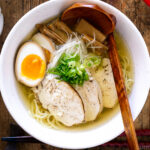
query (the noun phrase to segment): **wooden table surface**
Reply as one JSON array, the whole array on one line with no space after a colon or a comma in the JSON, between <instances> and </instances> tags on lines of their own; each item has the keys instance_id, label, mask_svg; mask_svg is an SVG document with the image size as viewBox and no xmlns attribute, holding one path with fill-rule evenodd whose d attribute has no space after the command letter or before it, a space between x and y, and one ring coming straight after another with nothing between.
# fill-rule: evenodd
<instances>
[{"instance_id":1,"label":"wooden table surface","mask_svg":"<svg viewBox=\"0 0 150 150\"><path fill-rule=\"evenodd\" d=\"M103 0L106 2L114 6L120 10L129 17L140 31L144 38L148 47L150 53L150 7L146 6L146 4L141 0ZM0 50L9 32L16 22L26 13L31 9L43 2L48 1L46 0L0 0L0 6L4 15L5 23L4 29L2 34L0 37ZM1 95L0 96L0 138L4 136L9 136L10 128L10 123L15 123L14 121L8 112L3 102ZM150 129L150 92L147 101L142 111L138 117L135 122L135 128L138 129ZM43 144L18 144L18 149L21 150L59 150L58 148L54 148L54 147ZM0 141L0 150L4 150L6 145L6 143ZM95 150L100 149L99 147L96 147ZM114 149L112 148L102 148L105 149ZM114 148L115 150L118 148Z\"/></svg>"}]
</instances>

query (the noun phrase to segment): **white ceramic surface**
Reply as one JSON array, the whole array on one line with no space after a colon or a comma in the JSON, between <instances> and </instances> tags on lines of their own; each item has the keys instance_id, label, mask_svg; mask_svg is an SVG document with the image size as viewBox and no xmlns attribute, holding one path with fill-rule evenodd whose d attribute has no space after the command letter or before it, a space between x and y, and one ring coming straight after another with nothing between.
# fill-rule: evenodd
<instances>
[{"instance_id":1,"label":"white ceramic surface","mask_svg":"<svg viewBox=\"0 0 150 150\"><path fill-rule=\"evenodd\" d=\"M91 130L71 132L72 131L61 131L57 130L49 129L41 125L35 120L30 116L26 108L23 103L18 91L16 87L16 81L14 73L14 59L17 49L19 45L23 39L35 26L35 24L39 23L51 17L56 16L73 3L82 1L80 0L52 0L42 4L35 8L30 11L18 21L9 34L4 44L1 55L0 66L0 80L1 92L6 106L12 116L19 125L27 132L34 137L43 142L57 147L67 148L74 149L84 148L96 146L102 144L111 140L117 136L124 131L122 120L120 112L114 117L106 123L102 125ZM115 15L117 19L117 23L116 28L120 33L126 42L130 50L132 57L134 65L135 77L135 83L131 94L129 99L133 117L134 121L137 116L138 116L142 109L145 103L148 94L150 83L150 63L148 51L144 41L141 35L137 29L131 21L123 14L115 8L105 3L98 0L82 0L83 1L94 3L98 5L110 13Z\"/></svg>"}]
</instances>

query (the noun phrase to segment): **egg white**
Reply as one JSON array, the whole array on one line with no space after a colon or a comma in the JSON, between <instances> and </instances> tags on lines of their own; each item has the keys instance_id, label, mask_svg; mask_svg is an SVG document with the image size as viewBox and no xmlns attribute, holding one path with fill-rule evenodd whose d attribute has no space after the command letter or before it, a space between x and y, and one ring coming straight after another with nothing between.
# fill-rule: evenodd
<instances>
[{"instance_id":1,"label":"egg white","mask_svg":"<svg viewBox=\"0 0 150 150\"><path fill-rule=\"evenodd\" d=\"M38 44L42 47L50 52L51 56L52 56L53 52L55 51L55 47L51 39L46 36L45 35L41 33L39 33L35 34L32 38L32 41L36 42ZM50 62L50 60L47 61Z\"/></svg>"},{"instance_id":2,"label":"egg white","mask_svg":"<svg viewBox=\"0 0 150 150\"><path fill-rule=\"evenodd\" d=\"M40 78L35 80L31 79L28 78L22 75L21 70L21 65L25 57L29 55L34 54L38 56L39 56L44 62L46 66L46 60L45 55L42 48L36 43L34 42L26 42L26 43L22 45L18 52L16 59L15 66L15 71L17 79L17 80L26 85L30 87L34 87L36 86L42 81L43 77Z\"/></svg>"}]
</instances>

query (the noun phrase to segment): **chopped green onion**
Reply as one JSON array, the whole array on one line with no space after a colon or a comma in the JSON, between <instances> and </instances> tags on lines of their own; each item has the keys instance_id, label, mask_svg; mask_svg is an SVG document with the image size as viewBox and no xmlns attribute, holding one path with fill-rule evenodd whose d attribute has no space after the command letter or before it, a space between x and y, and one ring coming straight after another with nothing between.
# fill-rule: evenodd
<instances>
[{"instance_id":1,"label":"chopped green onion","mask_svg":"<svg viewBox=\"0 0 150 150\"><path fill-rule=\"evenodd\" d=\"M92 68L99 66L101 62L101 57L94 54L90 54L84 59L84 63L83 63L85 67L85 68L89 68L94 67Z\"/></svg>"},{"instance_id":2,"label":"chopped green onion","mask_svg":"<svg viewBox=\"0 0 150 150\"><path fill-rule=\"evenodd\" d=\"M89 79L89 77L85 69L84 65L82 65L80 61L80 57L79 54L74 54L76 53L69 54L63 53L61 57L59 58L57 66L48 70L48 74L49 73L53 74L58 75L57 79L68 82L69 83L73 85L75 84L82 85L83 85L84 81L90 80Z\"/></svg>"}]
</instances>

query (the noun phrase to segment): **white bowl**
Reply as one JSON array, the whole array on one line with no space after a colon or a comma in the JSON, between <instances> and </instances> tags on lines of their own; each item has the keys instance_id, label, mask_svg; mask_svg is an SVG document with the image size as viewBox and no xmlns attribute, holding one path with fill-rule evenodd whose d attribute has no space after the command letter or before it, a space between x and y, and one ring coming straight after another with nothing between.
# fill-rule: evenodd
<instances>
[{"instance_id":1,"label":"white bowl","mask_svg":"<svg viewBox=\"0 0 150 150\"><path fill-rule=\"evenodd\" d=\"M58 15L66 8L72 4L76 2L81 2L81 0L52 0L38 6L30 11L20 19L10 32L4 44L1 55L0 74L0 78L1 92L6 106L12 116L19 125L28 133L37 139L43 142L57 147L74 149L78 149L91 147L99 145L109 141L116 137L124 131L124 129L120 112L118 113L106 123L95 128L91 130L71 132L71 131L58 131L51 129L45 127L40 124L34 119L30 116L24 104L17 88L16 87L16 81L14 73L14 61L15 55L19 45L26 36L35 26L35 24L42 22L47 19ZM117 19L117 23L116 28L120 33L126 42L132 56L133 62L134 63L135 81L132 92L129 99L133 117L134 121L141 111L145 103L148 94L150 83L150 63L148 51L145 43L140 33L131 21L123 14L118 10L112 6L108 4L98 0L82 0L82 2L89 2L94 3L98 5L105 10L115 15Z\"/></svg>"}]
</instances>

